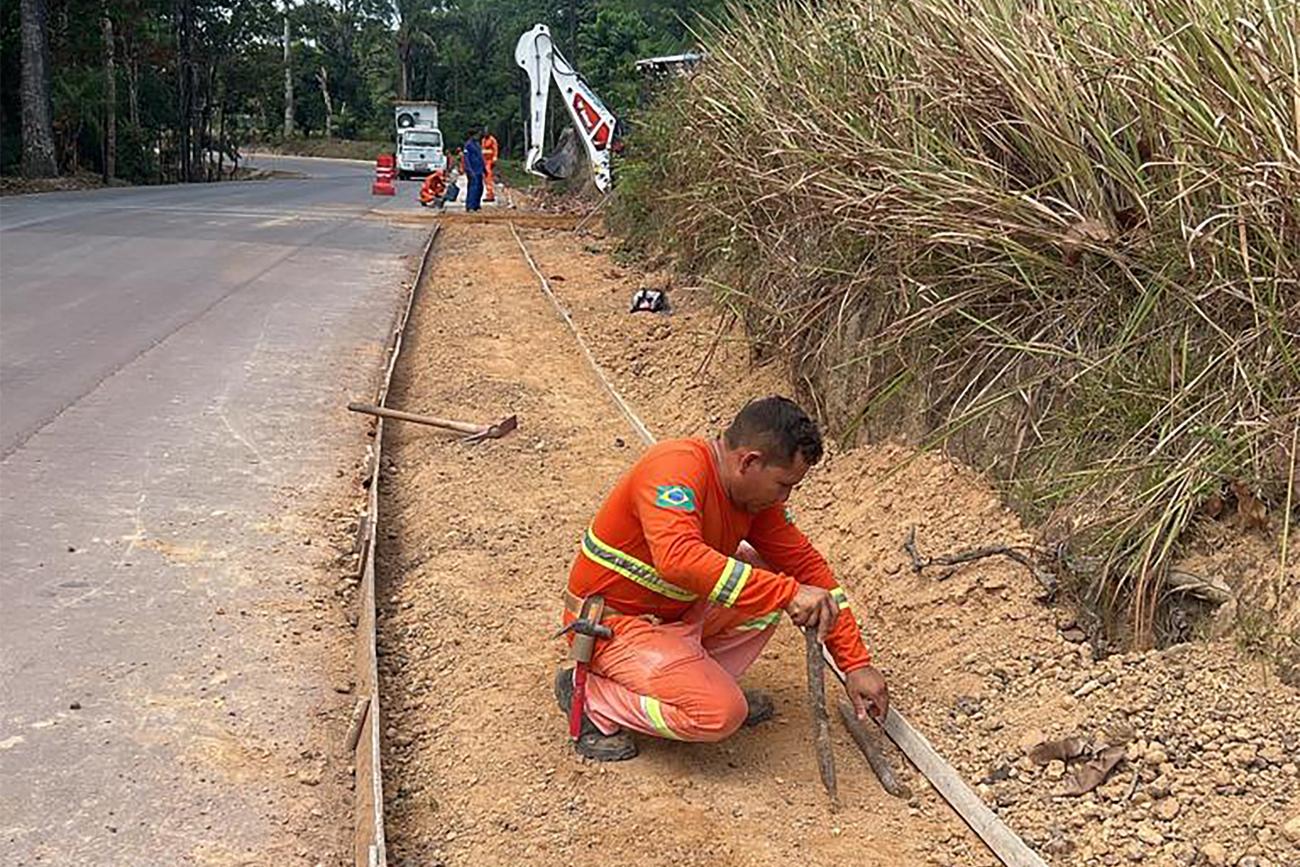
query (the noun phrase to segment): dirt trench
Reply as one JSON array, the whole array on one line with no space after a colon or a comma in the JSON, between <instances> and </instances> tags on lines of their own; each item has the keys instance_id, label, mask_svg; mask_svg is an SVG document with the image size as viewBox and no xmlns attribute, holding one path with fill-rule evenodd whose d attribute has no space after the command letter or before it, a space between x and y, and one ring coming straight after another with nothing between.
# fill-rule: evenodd
<instances>
[{"instance_id":1,"label":"dirt trench","mask_svg":"<svg viewBox=\"0 0 1300 867\"><path fill-rule=\"evenodd\" d=\"M713 746L642 740L639 759L605 767L580 761L569 749L550 685L563 645L550 637L558 621L558 599L581 532L604 493L640 453L636 438L594 380L502 222L448 218L413 316L389 404L408 410L486 420L517 412L522 427L509 438L472 447L416 426L388 426L381 490L386 527L380 546L380 639L390 863L401 865L632 863L646 860L685 865L984 865L994 858L890 747L915 795L907 802L885 796L842 729L834 727L844 810L830 814L818 781L803 700L802 644L787 625L745 679L775 694L778 720ZM832 443L828 458L792 498L797 519L827 554L853 600L897 702L1007 821L1054 864L1215 863L1254 865L1300 863L1286 824L1300 815L1300 701L1222 643L1098 659L1060 634L1061 614L1036 602L1034 579L1014 564L984 560L942 581L911 575L901 541L912 526L925 553L1030 539L978 475L938 457L888 445L839 454ZM610 259L608 241L536 224L522 232L615 385L659 437L715 433L748 397L791 390L774 367L753 368L743 339L719 328L703 289L671 285L672 316L627 315L629 297L639 285L669 286L665 275L636 273ZM1059 798L1060 777L1025 757L1027 744L1072 732L1126 742L1129 758L1103 787L1082 798Z\"/></svg>"},{"instance_id":2,"label":"dirt trench","mask_svg":"<svg viewBox=\"0 0 1300 867\"><path fill-rule=\"evenodd\" d=\"M644 741L637 761L607 767L585 763L572 754L551 690L552 673L563 658L561 642L551 639L558 617L557 599L582 530L609 485L638 455L635 438L594 381L563 324L545 300L506 226L446 221L434 265L417 307L390 403L410 409L475 419L518 412L522 428L508 439L470 447L415 427L392 427L384 475L388 537L381 548L384 604L381 630L386 706L389 835L393 864L563 864L595 857L606 863L632 863L648 856L672 864L903 864L923 860L926 850L966 831L930 797L912 806L884 796L842 734L842 814L830 815L813 765L802 704L802 651L787 628L756 666L749 681L774 690L780 720L716 746ZM545 233L531 233L530 243L544 262L558 259ZM652 316L630 324L653 331L663 323ZM643 408L648 425L667 431L651 408Z\"/></svg>"}]
</instances>

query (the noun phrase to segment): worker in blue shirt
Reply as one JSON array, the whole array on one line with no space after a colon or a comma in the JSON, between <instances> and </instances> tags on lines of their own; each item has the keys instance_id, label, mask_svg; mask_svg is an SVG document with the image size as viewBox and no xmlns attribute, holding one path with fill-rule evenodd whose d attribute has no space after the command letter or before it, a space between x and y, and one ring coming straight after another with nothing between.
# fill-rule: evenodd
<instances>
[{"instance_id":1,"label":"worker in blue shirt","mask_svg":"<svg viewBox=\"0 0 1300 867\"><path fill-rule=\"evenodd\" d=\"M467 211L476 211L481 209L481 198L483 193L485 165L477 131L472 131L465 142L462 159L468 182L465 206Z\"/></svg>"}]
</instances>

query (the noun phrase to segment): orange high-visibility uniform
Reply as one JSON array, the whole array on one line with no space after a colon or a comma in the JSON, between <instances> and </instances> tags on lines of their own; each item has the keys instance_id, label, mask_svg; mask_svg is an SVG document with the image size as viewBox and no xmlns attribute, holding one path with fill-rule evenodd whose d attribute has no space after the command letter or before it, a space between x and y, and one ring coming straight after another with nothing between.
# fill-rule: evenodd
<instances>
[{"instance_id":1,"label":"orange high-visibility uniform","mask_svg":"<svg viewBox=\"0 0 1300 867\"><path fill-rule=\"evenodd\" d=\"M617 484L586 531L569 577L569 591L579 598L600 593L615 614L607 619L615 637L597 643L588 681L586 713L607 735L624 726L647 734L692 741L716 741L734 732L746 718L747 704L735 680L757 657L801 583L828 588L842 610L825 642L840 669L846 673L871 664L847 599L825 562L780 503L754 515L731 502L723 487L710 444L703 439L668 440L650 448ZM735 556L741 541L747 541L774 571L751 564Z\"/></svg>"},{"instance_id":2,"label":"orange high-visibility uniform","mask_svg":"<svg viewBox=\"0 0 1300 867\"><path fill-rule=\"evenodd\" d=\"M419 194L420 201L424 204L431 204L442 197L446 191L445 175L442 169L438 169L426 177Z\"/></svg>"},{"instance_id":3,"label":"orange high-visibility uniform","mask_svg":"<svg viewBox=\"0 0 1300 867\"><path fill-rule=\"evenodd\" d=\"M494 182L494 165L499 155L499 144L492 134L488 133L480 140L485 168L484 178L485 190L484 200L489 201L495 201Z\"/></svg>"}]
</instances>

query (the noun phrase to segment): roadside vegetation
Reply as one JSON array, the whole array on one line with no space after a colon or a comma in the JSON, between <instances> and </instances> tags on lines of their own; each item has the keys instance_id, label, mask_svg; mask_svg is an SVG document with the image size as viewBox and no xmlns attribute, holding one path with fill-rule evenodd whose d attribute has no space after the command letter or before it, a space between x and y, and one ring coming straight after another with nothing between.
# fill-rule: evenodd
<instances>
[{"instance_id":1,"label":"roadside vegetation","mask_svg":"<svg viewBox=\"0 0 1300 867\"><path fill-rule=\"evenodd\" d=\"M830 3L778 2L731 9L734 24L704 29L709 60L638 118L612 218L632 248L665 255L713 285L720 308L743 324L760 357L781 357L832 429L848 441L900 437L952 452L999 480L1010 503L1043 531L1044 552L1088 604L1113 616L1111 625L1142 645L1161 639L1159 611L1171 592L1170 570L1207 522L1225 522L1275 543L1275 565L1257 603L1271 613L1296 603L1297 427L1300 423L1300 5L1292 0L1051 0L1030 4L991 0L840 0Z\"/></svg>"},{"instance_id":2,"label":"roadside vegetation","mask_svg":"<svg viewBox=\"0 0 1300 867\"><path fill-rule=\"evenodd\" d=\"M394 143L390 140L361 140L319 137L315 138L293 137L286 139L250 142L244 150L248 151L312 157L372 161L381 153L393 153Z\"/></svg>"},{"instance_id":3,"label":"roadside vegetation","mask_svg":"<svg viewBox=\"0 0 1300 867\"><path fill-rule=\"evenodd\" d=\"M531 0L364 0L288 0L0 0L0 172L36 178L91 173L135 183L213 180L228 176L232 164L252 145L299 153L374 158L376 143L392 141L394 99L438 101L442 131L448 142L462 142L470 127L490 126L506 156L522 156L522 79L512 56L517 37L539 22L549 25L563 51L616 113L630 109L639 91L634 62L640 57L683 51L695 43L689 27L697 15L717 12L721 0L657 2L653 0L572 0L560 5Z\"/></svg>"}]
</instances>

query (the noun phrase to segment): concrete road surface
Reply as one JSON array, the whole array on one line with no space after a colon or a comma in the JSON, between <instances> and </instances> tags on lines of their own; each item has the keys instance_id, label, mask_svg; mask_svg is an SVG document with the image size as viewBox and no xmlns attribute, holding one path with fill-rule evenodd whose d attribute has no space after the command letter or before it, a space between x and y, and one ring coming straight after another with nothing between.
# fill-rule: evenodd
<instances>
[{"instance_id":1,"label":"concrete road surface","mask_svg":"<svg viewBox=\"0 0 1300 867\"><path fill-rule=\"evenodd\" d=\"M7 865L336 864L350 860L350 781L341 741L350 708L350 635L337 590L346 571L339 550L359 503L355 471L364 454L366 421L343 410L346 400L373 396L389 330L429 229L413 219L417 183L402 184L396 200L370 197L371 168L354 164L276 158L269 165L311 178L48 194L0 199L0 727L0 863Z\"/></svg>"}]
</instances>

